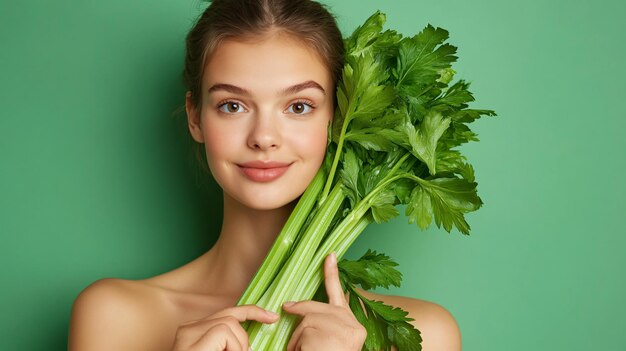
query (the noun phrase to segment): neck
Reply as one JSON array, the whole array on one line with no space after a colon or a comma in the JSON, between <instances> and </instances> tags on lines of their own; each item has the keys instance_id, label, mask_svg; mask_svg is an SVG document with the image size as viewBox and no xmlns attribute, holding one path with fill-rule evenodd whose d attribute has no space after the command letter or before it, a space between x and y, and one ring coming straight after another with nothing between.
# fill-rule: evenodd
<instances>
[{"instance_id":1,"label":"neck","mask_svg":"<svg viewBox=\"0 0 626 351\"><path fill-rule=\"evenodd\" d=\"M210 281L217 286L221 287L221 293L238 298L243 292L260 266L294 207L295 202L278 209L268 210L257 210L246 207L224 194L224 214L222 228L219 239L210 251L206 255L209 262L210 276Z\"/></svg>"}]
</instances>

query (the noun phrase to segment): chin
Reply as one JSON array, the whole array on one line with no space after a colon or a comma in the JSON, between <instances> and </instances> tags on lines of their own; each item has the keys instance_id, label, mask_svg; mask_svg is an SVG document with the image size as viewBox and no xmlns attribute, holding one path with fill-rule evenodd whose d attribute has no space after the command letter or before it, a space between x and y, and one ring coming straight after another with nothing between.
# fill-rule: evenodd
<instances>
[{"instance_id":1,"label":"chin","mask_svg":"<svg viewBox=\"0 0 626 351\"><path fill-rule=\"evenodd\" d=\"M248 201L240 202L245 206L251 209L261 211L267 211L283 209L288 208L293 208L297 202L300 196L295 198L283 199L269 199L261 197Z\"/></svg>"},{"instance_id":2,"label":"chin","mask_svg":"<svg viewBox=\"0 0 626 351\"><path fill-rule=\"evenodd\" d=\"M227 197L229 197L240 206L253 210L262 211L268 211L289 208L293 208L300 197L302 193L290 194L281 193L276 191L272 191L267 193L260 193L228 194Z\"/></svg>"}]
</instances>

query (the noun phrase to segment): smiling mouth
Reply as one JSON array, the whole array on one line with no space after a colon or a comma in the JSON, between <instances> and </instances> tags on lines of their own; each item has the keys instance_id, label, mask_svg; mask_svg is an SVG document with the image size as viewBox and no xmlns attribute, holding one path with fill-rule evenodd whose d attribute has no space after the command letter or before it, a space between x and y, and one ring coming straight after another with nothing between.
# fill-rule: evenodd
<instances>
[{"instance_id":1,"label":"smiling mouth","mask_svg":"<svg viewBox=\"0 0 626 351\"><path fill-rule=\"evenodd\" d=\"M239 169L241 170L244 176L251 180L255 182L269 182L274 180L282 176L288 169L292 163L270 162L254 161L242 164L238 164Z\"/></svg>"}]
</instances>

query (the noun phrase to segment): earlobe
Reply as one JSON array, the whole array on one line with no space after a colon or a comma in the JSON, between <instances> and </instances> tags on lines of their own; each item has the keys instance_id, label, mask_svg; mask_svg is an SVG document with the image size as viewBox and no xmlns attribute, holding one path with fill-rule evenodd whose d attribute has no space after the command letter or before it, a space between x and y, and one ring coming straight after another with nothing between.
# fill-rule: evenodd
<instances>
[{"instance_id":1,"label":"earlobe","mask_svg":"<svg viewBox=\"0 0 626 351\"><path fill-rule=\"evenodd\" d=\"M188 125L189 130L194 140L199 143L204 143L204 138L202 132L202 128L200 118L198 112L194 106L191 92L189 90L186 94L186 110Z\"/></svg>"}]
</instances>

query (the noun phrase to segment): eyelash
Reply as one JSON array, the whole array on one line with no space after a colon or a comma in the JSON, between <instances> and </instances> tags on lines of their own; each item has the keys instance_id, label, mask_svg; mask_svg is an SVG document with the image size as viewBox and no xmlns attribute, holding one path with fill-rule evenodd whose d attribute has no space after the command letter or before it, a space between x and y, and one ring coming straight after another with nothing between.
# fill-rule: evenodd
<instances>
[{"instance_id":1,"label":"eyelash","mask_svg":"<svg viewBox=\"0 0 626 351\"><path fill-rule=\"evenodd\" d=\"M307 106L311 109L311 111L304 113L299 114L295 113L292 114L299 115L303 115L311 113L317 106L311 101L307 99L299 99L289 104L288 109L294 105L297 104L303 104ZM245 109L244 105L240 102L236 100L228 99L227 99L220 101L217 105L217 109L224 113L229 114L236 114L230 112L222 111L222 107L230 103L235 103L239 105L241 107Z\"/></svg>"}]
</instances>

